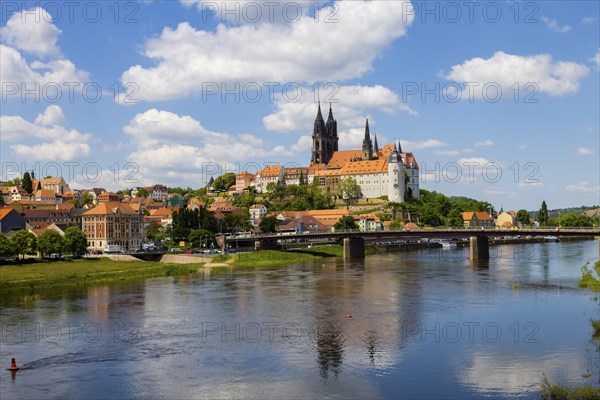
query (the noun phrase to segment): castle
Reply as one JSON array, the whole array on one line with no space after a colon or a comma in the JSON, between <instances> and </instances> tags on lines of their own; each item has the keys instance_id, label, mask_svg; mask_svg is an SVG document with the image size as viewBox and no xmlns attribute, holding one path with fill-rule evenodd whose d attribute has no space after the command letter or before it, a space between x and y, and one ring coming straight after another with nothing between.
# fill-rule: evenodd
<instances>
[{"instance_id":1,"label":"castle","mask_svg":"<svg viewBox=\"0 0 600 400\"><path fill-rule=\"evenodd\" d=\"M308 181L311 182L316 179L320 186L325 190L335 191L341 179L348 177L353 177L361 187L363 197L368 198L388 197L389 201L402 202L409 197L419 197L419 168L413 153L403 153L400 142L386 145L379 149L376 134L372 140L367 119L366 123L362 149L338 151L339 138L337 131L337 124L330 105L327 122L324 121L319 103L318 110L313 129L311 162L308 168Z\"/></svg>"},{"instance_id":2,"label":"castle","mask_svg":"<svg viewBox=\"0 0 600 400\"><path fill-rule=\"evenodd\" d=\"M372 140L367 119L362 149L352 150L338 150L339 139L336 122L330 104L328 119L324 120L319 103L313 129L311 159L308 168L284 168L284 166L269 166L254 174L244 171L236 176L236 185L231 189L238 193L253 188L259 193L266 192L268 185L283 182L287 184L313 183L315 180L324 192L339 194L339 184L342 179L349 177L354 178L360 186L363 198L377 198L385 196L392 202L403 202L410 197L419 197L419 167L413 154L403 152L399 142L378 147L376 134Z\"/></svg>"}]
</instances>

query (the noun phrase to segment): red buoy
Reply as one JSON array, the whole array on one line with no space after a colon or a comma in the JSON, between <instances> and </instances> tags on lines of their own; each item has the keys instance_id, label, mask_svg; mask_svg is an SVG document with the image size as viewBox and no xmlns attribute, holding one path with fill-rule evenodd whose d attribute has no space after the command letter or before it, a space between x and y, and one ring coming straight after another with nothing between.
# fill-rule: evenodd
<instances>
[{"instance_id":1,"label":"red buoy","mask_svg":"<svg viewBox=\"0 0 600 400\"><path fill-rule=\"evenodd\" d=\"M18 371L20 369L16 364L16 360L15 358L11 358L11 364L10 368L7 369L10 371Z\"/></svg>"}]
</instances>

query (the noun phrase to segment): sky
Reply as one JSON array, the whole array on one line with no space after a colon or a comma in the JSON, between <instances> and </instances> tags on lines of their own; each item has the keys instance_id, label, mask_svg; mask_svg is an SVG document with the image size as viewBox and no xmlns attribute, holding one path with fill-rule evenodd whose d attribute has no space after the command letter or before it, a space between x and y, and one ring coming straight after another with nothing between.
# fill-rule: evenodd
<instances>
[{"instance_id":1,"label":"sky","mask_svg":"<svg viewBox=\"0 0 600 400\"><path fill-rule=\"evenodd\" d=\"M537 210L544 199L550 209L600 203L600 3L592 1L315 1L145 1L110 2L8 1L0 2L1 160L0 180L6 181L33 169L37 176L61 175L76 189L99 187L114 190L157 184L197 188L205 186L210 178L226 172L257 171L268 165L307 166L310 161L312 129L319 100L325 113L330 104L339 127L340 149L361 148L366 118L380 145L399 140L403 150L413 152L421 170L421 188L488 201L497 208Z\"/></svg>"}]
</instances>

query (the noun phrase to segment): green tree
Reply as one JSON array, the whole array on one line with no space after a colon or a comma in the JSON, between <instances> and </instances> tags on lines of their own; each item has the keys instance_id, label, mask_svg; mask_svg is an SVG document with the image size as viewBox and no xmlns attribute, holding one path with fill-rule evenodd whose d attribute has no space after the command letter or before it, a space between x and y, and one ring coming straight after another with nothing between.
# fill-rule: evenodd
<instances>
[{"instance_id":1,"label":"green tree","mask_svg":"<svg viewBox=\"0 0 600 400\"><path fill-rule=\"evenodd\" d=\"M355 221L354 217L350 216L342 216L339 221L335 223L333 227L335 231L344 230L355 230L360 229L358 225Z\"/></svg>"},{"instance_id":2,"label":"green tree","mask_svg":"<svg viewBox=\"0 0 600 400\"><path fill-rule=\"evenodd\" d=\"M145 229L145 236L147 239L156 240L160 232L162 227L160 223L158 221L152 220L148 223L148 225Z\"/></svg>"},{"instance_id":3,"label":"green tree","mask_svg":"<svg viewBox=\"0 0 600 400\"><path fill-rule=\"evenodd\" d=\"M82 206L86 204L92 204L93 202L93 197L90 192L86 193L82 196L80 203Z\"/></svg>"},{"instance_id":4,"label":"green tree","mask_svg":"<svg viewBox=\"0 0 600 400\"><path fill-rule=\"evenodd\" d=\"M71 253L74 257L78 257L83 254L87 253L87 238L85 233L79 228L75 226L71 226L65 230L65 233L63 238L64 242L64 248L65 252Z\"/></svg>"},{"instance_id":5,"label":"green tree","mask_svg":"<svg viewBox=\"0 0 600 400\"><path fill-rule=\"evenodd\" d=\"M263 217L259 225L260 230L264 233L272 233L276 232L277 224L278 226L278 221L276 217L272 216L267 216Z\"/></svg>"},{"instance_id":6,"label":"green tree","mask_svg":"<svg viewBox=\"0 0 600 400\"><path fill-rule=\"evenodd\" d=\"M55 253L61 254L63 250L64 246L64 241L62 235L56 231L52 230L45 230L39 237L37 246L39 251L41 252L42 257Z\"/></svg>"},{"instance_id":7,"label":"green tree","mask_svg":"<svg viewBox=\"0 0 600 400\"><path fill-rule=\"evenodd\" d=\"M14 255L14 251L11 245L9 240L4 234L0 233L0 257L9 257Z\"/></svg>"},{"instance_id":8,"label":"green tree","mask_svg":"<svg viewBox=\"0 0 600 400\"><path fill-rule=\"evenodd\" d=\"M214 233L204 229L198 229L196 230L191 230L189 235L188 240L191 246L195 248L202 247L212 247L216 242Z\"/></svg>"},{"instance_id":9,"label":"green tree","mask_svg":"<svg viewBox=\"0 0 600 400\"><path fill-rule=\"evenodd\" d=\"M15 186L18 187L22 187L22 182L21 178L17 177L4 183L3 184L2 186L5 187Z\"/></svg>"},{"instance_id":10,"label":"green tree","mask_svg":"<svg viewBox=\"0 0 600 400\"><path fill-rule=\"evenodd\" d=\"M355 178L351 177L347 177L340 180L339 185L339 193L341 198L345 200L354 200L358 199L362 197L362 193L360 185L357 182Z\"/></svg>"},{"instance_id":11,"label":"green tree","mask_svg":"<svg viewBox=\"0 0 600 400\"><path fill-rule=\"evenodd\" d=\"M524 226L530 225L530 216L527 210L523 209L522 209L517 212L516 219L517 223L519 223Z\"/></svg>"},{"instance_id":12,"label":"green tree","mask_svg":"<svg viewBox=\"0 0 600 400\"><path fill-rule=\"evenodd\" d=\"M32 183L33 185L29 172L26 171L23 176L22 183L22 187L27 193L31 195L33 192L33 188Z\"/></svg>"},{"instance_id":13,"label":"green tree","mask_svg":"<svg viewBox=\"0 0 600 400\"><path fill-rule=\"evenodd\" d=\"M460 228L464 227L464 223L463 219L462 214L458 209L454 208L448 213L448 215L446 219L446 225L450 227L459 228Z\"/></svg>"},{"instance_id":14,"label":"green tree","mask_svg":"<svg viewBox=\"0 0 600 400\"><path fill-rule=\"evenodd\" d=\"M35 236L32 232L25 230L20 230L14 233L9 240L10 246L13 248L14 254L25 256L27 254L32 254L36 251L37 245L37 240Z\"/></svg>"},{"instance_id":15,"label":"green tree","mask_svg":"<svg viewBox=\"0 0 600 400\"><path fill-rule=\"evenodd\" d=\"M252 227L250 223L249 215L226 214L222 222L222 228L223 232L233 233L251 231Z\"/></svg>"},{"instance_id":16,"label":"green tree","mask_svg":"<svg viewBox=\"0 0 600 400\"><path fill-rule=\"evenodd\" d=\"M543 201L541 205L541 207L538 213L538 222L539 222L541 226L547 226L549 221L549 214L547 206L545 201Z\"/></svg>"},{"instance_id":17,"label":"green tree","mask_svg":"<svg viewBox=\"0 0 600 400\"><path fill-rule=\"evenodd\" d=\"M584 215L571 213L566 213L568 214L563 214L558 217L554 219L549 221L551 225L557 225L565 227L591 227L593 224L593 219Z\"/></svg>"},{"instance_id":18,"label":"green tree","mask_svg":"<svg viewBox=\"0 0 600 400\"><path fill-rule=\"evenodd\" d=\"M148 191L144 188L138 188L136 196L139 197L148 197L149 195Z\"/></svg>"},{"instance_id":19,"label":"green tree","mask_svg":"<svg viewBox=\"0 0 600 400\"><path fill-rule=\"evenodd\" d=\"M230 187L236 183L236 174L232 172L228 172L216 178L212 184L212 188L216 191L227 191Z\"/></svg>"}]
</instances>

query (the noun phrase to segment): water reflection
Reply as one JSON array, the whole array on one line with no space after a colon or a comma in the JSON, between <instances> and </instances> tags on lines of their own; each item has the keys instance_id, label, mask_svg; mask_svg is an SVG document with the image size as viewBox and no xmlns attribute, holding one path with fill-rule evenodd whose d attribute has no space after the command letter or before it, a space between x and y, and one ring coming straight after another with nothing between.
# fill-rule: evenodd
<instances>
[{"instance_id":1,"label":"water reflection","mask_svg":"<svg viewBox=\"0 0 600 400\"><path fill-rule=\"evenodd\" d=\"M341 370L344 350L344 334L338 325L334 324L328 324L319 328L316 339L317 355L317 361L319 365L320 373L323 380L328 381L331 372L336 380Z\"/></svg>"},{"instance_id":2,"label":"water reflection","mask_svg":"<svg viewBox=\"0 0 600 400\"><path fill-rule=\"evenodd\" d=\"M552 381L576 384L597 380L582 376L590 371L589 320L595 305L576 286L581 264L598 251L593 242L539 244L538 259L514 259L519 247L503 246L501 257L473 264L463 250L450 254L414 252L392 253L350 262L332 259L283 268L248 270L214 269L210 273L106 285L24 293L1 302L2 334L0 361L16 354L25 368L15 380L0 379L0 392L14 398L105 398L109 397L226 398L292 398L353 397L358 398L445 397L450 393L460 398L495 397L536 397L542 372ZM34 326L79 327L77 333L49 341L41 332L38 341L9 329ZM480 331L487 323L501 328L497 342ZM524 329L526 323L536 325L535 342L524 341L530 331ZM468 334L467 325L478 328L474 335ZM457 336L448 327L463 328Z\"/></svg>"}]
</instances>

